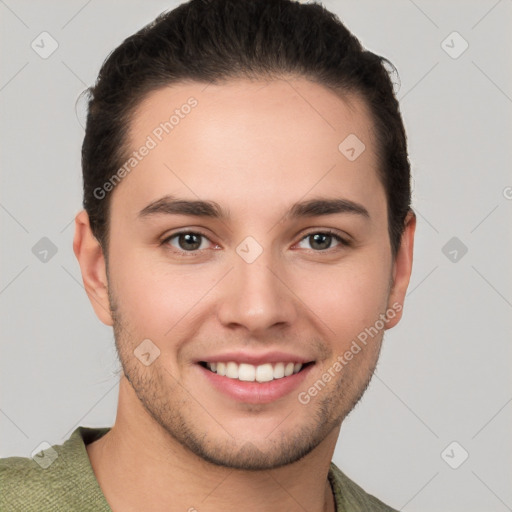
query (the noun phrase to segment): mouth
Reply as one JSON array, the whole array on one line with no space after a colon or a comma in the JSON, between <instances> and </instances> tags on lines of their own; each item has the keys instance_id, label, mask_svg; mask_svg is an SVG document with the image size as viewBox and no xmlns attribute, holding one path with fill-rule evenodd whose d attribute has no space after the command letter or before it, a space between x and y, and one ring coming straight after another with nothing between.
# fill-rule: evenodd
<instances>
[{"instance_id":1,"label":"mouth","mask_svg":"<svg viewBox=\"0 0 512 512\"><path fill-rule=\"evenodd\" d=\"M224 361L197 361L196 367L209 386L226 397L237 402L253 404L268 404L289 395L294 391L298 390L315 364L315 361L305 361L301 362L285 360L273 362L253 361L260 364L252 364L245 362L236 362L232 360Z\"/></svg>"},{"instance_id":2,"label":"mouth","mask_svg":"<svg viewBox=\"0 0 512 512\"><path fill-rule=\"evenodd\" d=\"M255 382L262 383L269 382L291 376L297 374L310 365L314 364L313 361L305 363L284 362L268 363L257 365L246 363L237 363L233 361L225 362L210 362L202 361L198 363L211 372L223 377L244 382Z\"/></svg>"}]
</instances>

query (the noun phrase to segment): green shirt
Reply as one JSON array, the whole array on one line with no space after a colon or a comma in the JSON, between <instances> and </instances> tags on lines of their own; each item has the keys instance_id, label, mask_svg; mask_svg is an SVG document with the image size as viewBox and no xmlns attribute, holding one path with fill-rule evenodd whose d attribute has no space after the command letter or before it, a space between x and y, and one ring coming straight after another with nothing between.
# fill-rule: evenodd
<instances>
[{"instance_id":1,"label":"green shirt","mask_svg":"<svg viewBox=\"0 0 512 512\"><path fill-rule=\"evenodd\" d=\"M0 459L0 512L74 512L112 512L95 477L85 446L101 437L111 428L92 428L79 426L63 444L50 446L32 458L12 457ZM368 494L331 463L328 476L335 498L337 512L397 512L373 496Z\"/></svg>"}]
</instances>

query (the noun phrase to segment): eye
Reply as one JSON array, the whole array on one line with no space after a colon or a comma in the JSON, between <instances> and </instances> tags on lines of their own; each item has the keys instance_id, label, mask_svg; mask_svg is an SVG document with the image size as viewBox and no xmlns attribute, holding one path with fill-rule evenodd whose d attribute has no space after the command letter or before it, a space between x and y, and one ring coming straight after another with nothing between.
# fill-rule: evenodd
<instances>
[{"instance_id":1,"label":"eye","mask_svg":"<svg viewBox=\"0 0 512 512\"><path fill-rule=\"evenodd\" d=\"M331 231L321 231L317 232L312 232L303 237L299 243L300 244L308 240L311 248L317 252L332 249L332 242L334 241L338 242L338 245L346 246L350 246L350 242L346 240L337 234Z\"/></svg>"},{"instance_id":2,"label":"eye","mask_svg":"<svg viewBox=\"0 0 512 512\"><path fill-rule=\"evenodd\" d=\"M192 256L203 250L208 249L208 244L212 243L207 236L199 232L191 231L182 231L173 234L162 241L162 245L167 245L172 247L174 251L181 255L185 256L189 255ZM303 246L304 242L309 242L310 248L316 252L328 251L329 249L333 249L337 246L344 246L348 247L351 245L350 241L345 239L333 231L328 230L312 232L303 237L298 244L300 248L309 248ZM333 247L333 242L337 243Z\"/></svg>"},{"instance_id":3,"label":"eye","mask_svg":"<svg viewBox=\"0 0 512 512\"><path fill-rule=\"evenodd\" d=\"M162 243L170 245L179 252L194 252L208 248L208 243L204 241L209 239L201 233L189 231L183 231L174 234L166 238Z\"/></svg>"}]
</instances>

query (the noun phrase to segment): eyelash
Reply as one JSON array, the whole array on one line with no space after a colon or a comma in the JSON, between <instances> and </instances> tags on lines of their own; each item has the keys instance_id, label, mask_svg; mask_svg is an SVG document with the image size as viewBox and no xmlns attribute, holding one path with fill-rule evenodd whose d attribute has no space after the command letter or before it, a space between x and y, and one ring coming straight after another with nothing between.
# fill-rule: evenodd
<instances>
[{"instance_id":1,"label":"eyelash","mask_svg":"<svg viewBox=\"0 0 512 512\"><path fill-rule=\"evenodd\" d=\"M162 246L167 246L167 249L181 257L190 257L195 256L203 250L184 251L174 248L176 247L169 248L168 242L179 235L190 234L198 235L209 240L208 236L199 231L179 231L165 238L161 243ZM311 236L317 234L324 234L332 237L339 242L341 246L348 247L352 247L352 242L349 240L342 237L337 233L329 229L313 231L311 231L302 236L298 243L299 243ZM329 253L337 248L335 247L322 250L310 250L316 253Z\"/></svg>"}]
</instances>

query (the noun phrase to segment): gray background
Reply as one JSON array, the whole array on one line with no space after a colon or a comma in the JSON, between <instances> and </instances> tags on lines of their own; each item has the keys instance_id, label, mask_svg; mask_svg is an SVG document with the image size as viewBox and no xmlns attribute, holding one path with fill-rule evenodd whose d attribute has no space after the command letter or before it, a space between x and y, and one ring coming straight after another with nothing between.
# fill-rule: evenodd
<instances>
[{"instance_id":1,"label":"gray background","mask_svg":"<svg viewBox=\"0 0 512 512\"><path fill-rule=\"evenodd\" d=\"M387 333L377 372L364 399L343 426L334 461L364 488L397 508L409 511L512 511L512 373L510 339L512 322L511 221L512 199L511 151L512 101L511 41L512 1L368 0L329 0L323 4L338 15L369 49L387 57L397 66L402 83L398 93L407 130L413 174L413 205L418 215L414 268L402 322ZM39 2L0 0L0 64L1 174L0 219L2 230L0 292L1 319L0 418L1 456L28 455L43 441L61 444L78 425L111 426L115 417L118 376L112 331L97 320L83 288L79 268L72 251L73 218L81 206L80 152L83 130L74 109L78 94L94 81L103 59L124 39L177 1L93 1ZM45 60L30 46L46 30L60 46ZM58 252L44 256L37 244L43 236L49 238ZM465 42L451 33L457 31L470 47L455 59ZM464 449L470 455L462 464Z\"/></svg>"}]
</instances>

